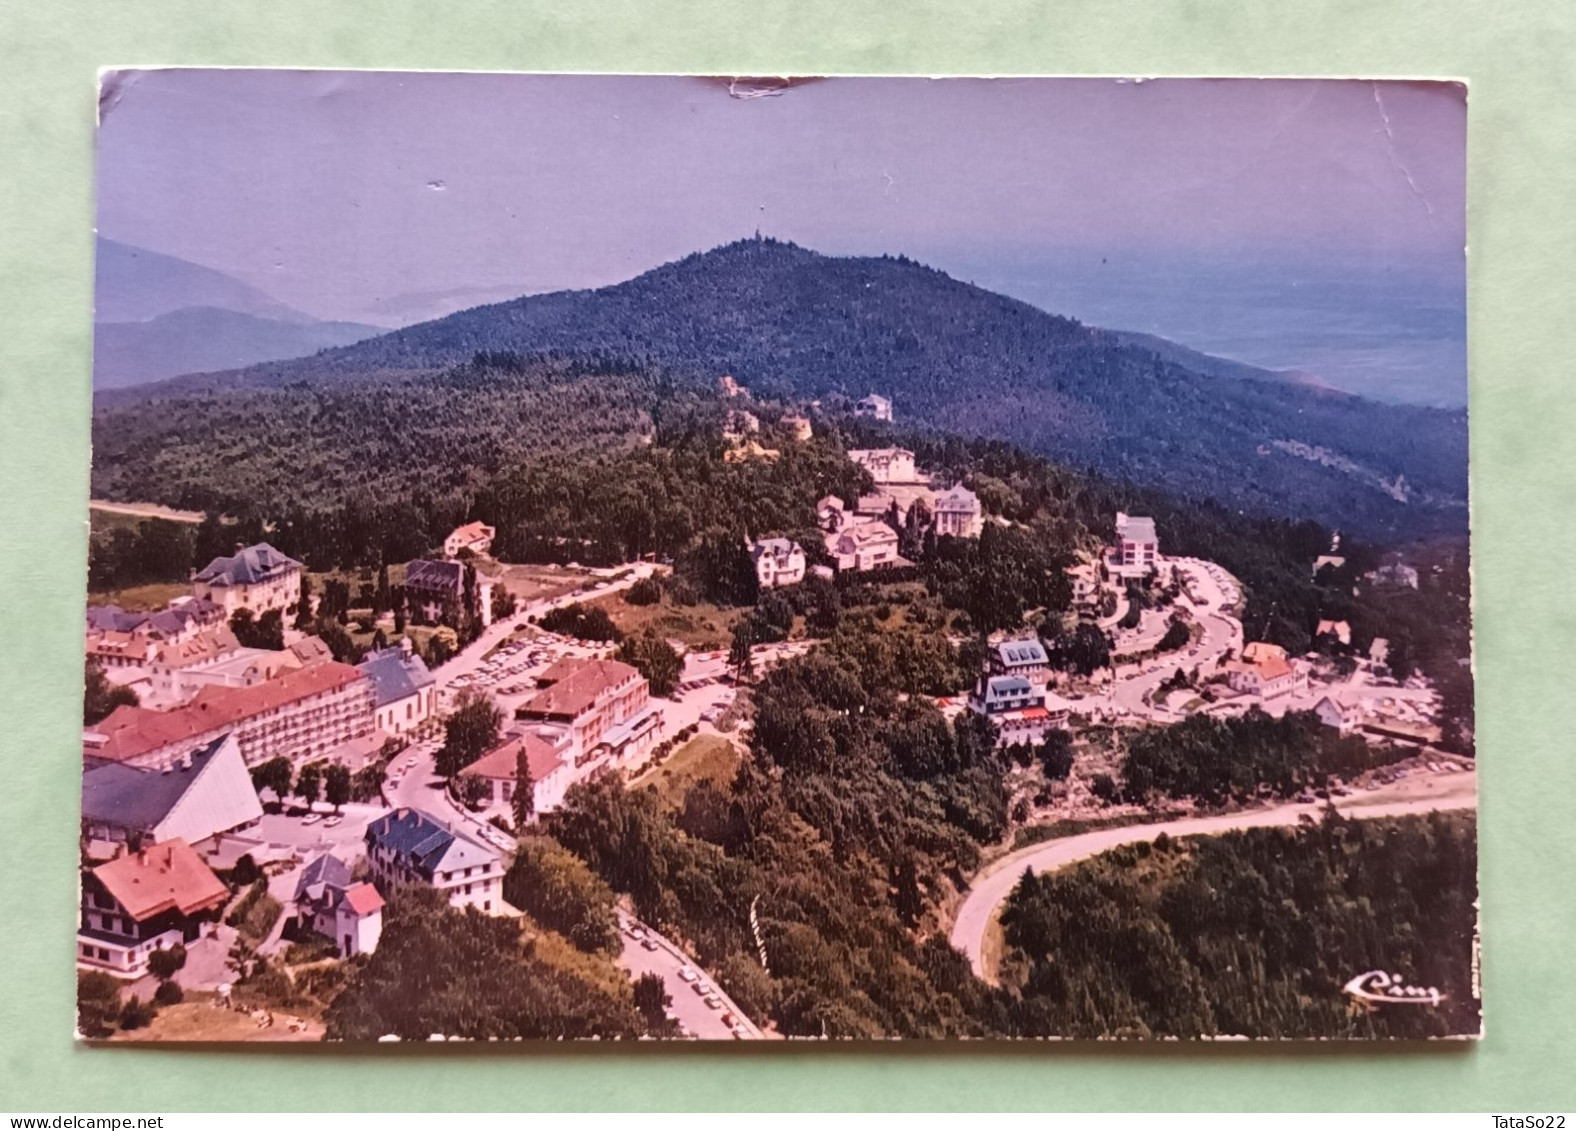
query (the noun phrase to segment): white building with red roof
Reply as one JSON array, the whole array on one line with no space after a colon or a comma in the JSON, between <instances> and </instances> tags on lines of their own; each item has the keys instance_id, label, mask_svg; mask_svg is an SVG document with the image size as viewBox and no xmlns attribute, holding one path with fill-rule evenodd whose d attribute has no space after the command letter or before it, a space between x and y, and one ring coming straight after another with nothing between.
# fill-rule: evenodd
<instances>
[{"instance_id":1,"label":"white building with red roof","mask_svg":"<svg viewBox=\"0 0 1576 1131\"><path fill-rule=\"evenodd\" d=\"M123 705L84 734L84 761L88 767L115 762L153 771L171 768L190 749L232 732L249 767L279 756L297 762L326 755L342 745L371 736L375 727L375 697L372 683L356 668L332 661L286 672L275 679L249 687L204 687L189 704L166 712Z\"/></svg>"},{"instance_id":2,"label":"white building with red roof","mask_svg":"<svg viewBox=\"0 0 1576 1131\"><path fill-rule=\"evenodd\" d=\"M119 977L136 978L147 972L148 957L154 950L188 944L210 933L231 893L188 843L176 838L103 864L83 874L77 952L78 966L105 970Z\"/></svg>"},{"instance_id":3,"label":"white building with red roof","mask_svg":"<svg viewBox=\"0 0 1576 1131\"><path fill-rule=\"evenodd\" d=\"M561 806L566 791L576 778L570 731L561 727L539 726L509 738L466 769L465 773L475 775L487 783L490 790L484 807L510 814L519 784L520 757L525 755L532 796L532 813L540 815Z\"/></svg>"},{"instance_id":4,"label":"white building with red roof","mask_svg":"<svg viewBox=\"0 0 1576 1131\"><path fill-rule=\"evenodd\" d=\"M650 700L649 683L634 667L617 661L564 658L553 663L537 677L539 690L516 709L516 718L524 722L560 727L569 732L569 744L577 769L605 756L620 764L631 762L653 745L661 726L662 710Z\"/></svg>"},{"instance_id":5,"label":"white building with red roof","mask_svg":"<svg viewBox=\"0 0 1576 1131\"><path fill-rule=\"evenodd\" d=\"M475 521L461 526L452 531L445 540L443 548L444 556L450 559L457 558L462 550L467 550L476 555L486 554L491 548L496 535L496 529L479 521Z\"/></svg>"},{"instance_id":6,"label":"white building with red roof","mask_svg":"<svg viewBox=\"0 0 1576 1131\"><path fill-rule=\"evenodd\" d=\"M354 881L350 868L335 855L324 853L313 860L302 870L294 895L298 918L303 926L333 941L339 955L346 958L374 952L381 937L382 913L386 902L373 884Z\"/></svg>"}]
</instances>

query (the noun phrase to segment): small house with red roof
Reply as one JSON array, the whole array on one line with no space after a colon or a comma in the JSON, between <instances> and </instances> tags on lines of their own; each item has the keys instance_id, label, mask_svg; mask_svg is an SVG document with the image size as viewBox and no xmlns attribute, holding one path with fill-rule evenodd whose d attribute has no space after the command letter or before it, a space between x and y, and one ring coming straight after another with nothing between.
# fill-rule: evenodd
<instances>
[{"instance_id":1,"label":"small house with red roof","mask_svg":"<svg viewBox=\"0 0 1576 1131\"><path fill-rule=\"evenodd\" d=\"M559 727L539 726L512 737L484 755L465 770L486 782L489 788L486 807L510 812L519 782L518 773L522 751L526 758L535 815L549 812L561 805L566 790L574 780L574 756L569 731Z\"/></svg>"},{"instance_id":2,"label":"small house with red roof","mask_svg":"<svg viewBox=\"0 0 1576 1131\"><path fill-rule=\"evenodd\" d=\"M336 856L326 853L317 857L307 865L297 883L295 898L298 920L302 926L333 941L340 956L346 958L374 952L380 939L385 900L371 883L354 881L349 867Z\"/></svg>"}]
</instances>

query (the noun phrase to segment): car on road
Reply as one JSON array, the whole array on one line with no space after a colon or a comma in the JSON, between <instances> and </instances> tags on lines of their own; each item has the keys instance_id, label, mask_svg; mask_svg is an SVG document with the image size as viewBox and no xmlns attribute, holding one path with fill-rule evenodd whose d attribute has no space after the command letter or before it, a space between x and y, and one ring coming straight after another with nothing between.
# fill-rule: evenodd
<instances>
[{"instance_id":1,"label":"car on road","mask_svg":"<svg viewBox=\"0 0 1576 1131\"><path fill-rule=\"evenodd\" d=\"M656 940L648 936L641 940L641 946L648 951L655 951L659 949L659 945Z\"/></svg>"},{"instance_id":2,"label":"car on road","mask_svg":"<svg viewBox=\"0 0 1576 1131\"><path fill-rule=\"evenodd\" d=\"M724 1007L721 998L715 993L710 993L703 1000L708 1009L715 1010L720 1010Z\"/></svg>"},{"instance_id":3,"label":"car on road","mask_svg":"<svg viewBox=\"0 0 1576 1131\"><path fill-rule=\"evenodd\" d=\"M630 938L635 941L641 941L647 939L647 932L641 927L633 924L628 927L627 932Z\"/></svg>"},{"instance_id":4,"label":"car on road","mask_svg":"<svg viewBox=\"0 0 1576 1131\"><path fill-rule=\"evenodd\" d=\"M693 983L698 981L698 976L694 969L687 965L679 967L678 975L681 980L686 983Z\"/></svg>"},{"instance_id":5,"label":"car on road","mask_svg":"<svg viewBox=\"0 0 1576 1131\"><path fill-rule=\"evenodd\" d=\"M302 820L303 826L313 825L323 820L325 815L315 812L309 812Z\"/></svg>"},{"instance_id":6,"label":"car on road","mask_svg":"<svg viewBox=\"0 0 1576 1131\"><path fill-rule=\"evenodd\" d=\"M697 980L691 984L692 991L698 996L704 997L712 993L712 988L703 981Z\"/></svg>"}]
</instances>

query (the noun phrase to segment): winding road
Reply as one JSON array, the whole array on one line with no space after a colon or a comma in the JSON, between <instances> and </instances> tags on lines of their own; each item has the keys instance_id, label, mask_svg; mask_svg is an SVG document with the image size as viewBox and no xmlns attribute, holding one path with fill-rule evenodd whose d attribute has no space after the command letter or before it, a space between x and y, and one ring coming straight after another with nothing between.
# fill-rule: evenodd
<instances>
[{"instance_id":1,"label":"winding road","mask_svg":"<svg viewBox=\"0 0 1576 1131\"><path fill-rule=\"evenodd\" d=\"M1055 871L1122 845L1152 840L1162 833L1175 837L1218 834L1241 829L1296 825L1303 816L1317 818L1323 807L1322 803L1296 804L1216 816L1178 819L1156 823L1104 829L1051 841L1014 852L994 862L976 876L960 909L950 935L951 944L967 956L976 976L994 982L994 971L985 970L983 951L988 929L997 911L1026 869L1039 873ZM1362 792L1336 802L1337 809L1348 819L1362 819L1412 815L1436 811L1476 808L1476 773L1465 772L1433 779L1431 795L1394 800Z\"/></svg>"}]
</instances>

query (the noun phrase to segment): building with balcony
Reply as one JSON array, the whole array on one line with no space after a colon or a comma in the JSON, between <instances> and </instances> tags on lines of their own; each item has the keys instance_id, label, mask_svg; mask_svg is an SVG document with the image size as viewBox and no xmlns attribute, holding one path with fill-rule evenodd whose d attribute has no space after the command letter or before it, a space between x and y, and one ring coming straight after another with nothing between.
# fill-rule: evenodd
<instances>
[{"instance_id":1,"label":"building with balcony","mask_svg":"<svg viewBox=\"0 0 1576 1131\"><path fill-rule=\"evenodd\" d=\"M87 871L82 875L80 923L77 939L77 962L80 967L104 970L118 977L134 979L147 973L149 955L155 950L190 944L212 932L231 893L189 844L176 838L123 856Z\"/></svg>"},{"instance_id":2,"label":"building with balcony","mask_svg":"<svg viewBox=\"0 0 1576 1131\"><path fill-rule=\"evenodd\" d=\"M365 839L369 869L374 882L385 892L410 884L422 884L444 893L452 907L471 906L493 915L504 911L501 890L503 868L499 851L420 810L401 807L373 820L366 827Z\"/></svg>"}]
</instances>

